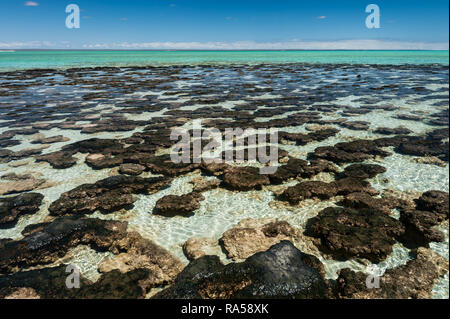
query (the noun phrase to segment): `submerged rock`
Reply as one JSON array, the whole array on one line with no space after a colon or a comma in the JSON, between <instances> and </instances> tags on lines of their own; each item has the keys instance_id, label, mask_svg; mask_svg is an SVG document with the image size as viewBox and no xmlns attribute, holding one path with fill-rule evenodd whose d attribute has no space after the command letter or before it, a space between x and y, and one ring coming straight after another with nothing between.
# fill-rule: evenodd
<instances>
[{"instance_id":1,"label":"submerged rock","mask_svg":"<svg viewBox=\"0 0 450 319\"><path fill-rule=\"evenodd\" d=\"M226 231L221 237L220 242L228 258L232 258L234 260L245 259L258 252L265 251L275 244L276 244L283 240L294 240L292 239L300 236L300 231L296 229L284 221L266 220L264 219L260 220L246 219L241 221L234 227Z\"/></svg>"},{"instance_id":2,"label":"submerged rock","mask_svg":"<svg viewBox=\"0 0 450 319\"><path fill-rule=\"evenodd\" d=\"M294 205L306 199L316 198L321 199L328 199L337 195L338 191L335 183L329 183L318 181L305 181L307 182L302 182L285 190L281 195L280 198L287 201L291 204Z\"/></svg>"},{"instance_id":3,"label":"submerged rock","mask_svg":"<svg viewBox=\"0 0 450 319\"><path fill-rule=\"evenodd\" d=\"M342 202L344 206L356 209L369 209L383 213L389 214L393 205L385 199L379 198L374 197L366 193L359 192L357 193L351 193L346 196Z\"/></svg>"},{"instance_id":4,"label":"submerged rock","mask_svg":"<svg viewBox=\"0 0 450 319\"><path fill-rule=\"evenodd\" d=\"M34 232L20 240L7 242L0 250L0 273L9 273L21 268L27 267L39 264L46 264L54 262L59 258L65 255L68 250L73 247L81 244L90 245L99 249L107 249L115 241L125 236L125 232L127 227L126 223L96 219L91 219L72 217L61 217L50 223L45 224L40 230Z\"/></svg>"},{"instance_id":5,"label":"submerged rock","mask_svg":"<svg viewBox=\"0 0 450 319\"><path fill-rule=\"evenodd\" d=\"M217 256L204 256L193 261L179 274L172 286L156 294L153 298L160 299L207 299L260 298L326 298L330 296L328 283L320 274L322 265L316 257L301 253L290 241L282 241L264 252L258 253L248 258L245 262L223 265Z\"/></svg>"},{"instance_id":6,"label":"submerged rock","mask_svg":"<svg viewBox=\"0 0 450 319\"><path fill-rule=\"evenodd\" d=\"M0 195L5 195L19 193L34 190L43 185L46 181L45 179L37 178L31 175L27 174L22 175L18 175L14 173L6 174L1 177L2 180L7 180L7 182L0 183Z\"/></svg>"},{"instance_id":7,"label":"submerged rock","mask_svg":"<svg viewBox=\"0 0 450 319\"><path fill-rule=\"evenodd\" d=\"M155 156L150 158L146 161L146 165L148 169L157 174L161 174L169 176L177 176L185 174L191 172L200 167L200 164L196 163L174 163L169 155L163 155L161 156Z\"/></svg>"},{"instance_id":8,"label":"submerged rock","mask_svg":"<svg viewBox=\"0 0 450 319\"><path fill-rule=\"evenodd\" d=\"M200 201L204 200L202 193L193 192L188 194L179 196L175 195L167 195L158 200L154 210L154 214L166 216L174 216L176 215L187 216L195 210L200 209Z\"/></svg>"},{"instance_id":9,"label":"submerged rock","mask_svg":"<svg viewBox=\"0 0 450 319\"><path fill-rule=\"evenodd\" d=\"M57 135L57 136L48 137L46 138L44 137L33 140L31 143L36 144L49 144L63 142L69 141L70 139L61 135Z\"/></svg>"},{"instance_id":10,"label":"submerged rock","mask_svg":"<svg viewBox=\"0 0 450 319\"><path fill-rule=\"evenodd\" d=\"M309 154L309 157L315 159L325 159L333 162L339 164L357 162L361 162L368 159L372 159L376 156L385 157L390 155L390 153L382 150L379 146L375 141L367 140L354 140L356 141L338 143L333 146L328 146L320 147L316 148L314 152Z\"/></svg>"},{"instance_id":11,"label":"submerged rock","mask_svg":"<svg viewBox=\"0 0 450 319\"><path fill-rule=\"evenodd\" d=\"M293 206L306 199L318 199L325 200L333 197L337 195L345 195L357 192L363 192L372 195L376 195L378 192L370 186L368 182L359 179L351 178L346 178L328 183L320 181L311 181L301 182L288 188L280 195L280 199L287 201Z\"/></svg>"},{"instance_id":12,"label":"submerged rock","mask_svg":"<svg viewBox=\"0 0 450 319\"><path fill-rule=\"evenodd\" d=\"M356 210L348 208L334 207L330 207L321 211L317 216L308 221L306 234L313 237L320 238L321 242L320 249L324 252L340 260L346 260L355 257L362 258L366 258L373 262L379 262L385 259L392 251L392 246L396 242L395 238L401 236L405 231L404 227L402 223L383 213L376 211L367 209L363 210Z\"/></svg>"},{"instance_id":13,"label":"submerged rock","mask_svg":"<svg viewBox=\"0 0 450 319\"><path fill-rule=\"evenodd\" d=\"M444 258L431 250L423 248L419 248L416 252L416 258L410 261L405 265L393 269L389 269L380 277L379 288L374 288L370 289L366 285L368 274L360 272L354 272L349 269L344 269L340 271L336 284L335 290L337 298L354 299L426 299L430 298L430 294L437 279L448 272L448 261Z\"/></svg>"},{"instance_id":14,"label":"submerged rock","mask_svg":"<svg viewBox=\"0 0 450 319\"><path fill-rule=\"evenodd\" d=\"M35 158L36 162L40 162L44 161L49 163L53 168L59 169L63 169L68 168L74 166L77 162L77 158L73 157L74 153L73 151L57 151L59 152L55 152L43 155L37 156Z\"/></svg>"},{"instance_id":15,"label":"submerged rock","mask_svg":"<svg viewBox=\"0 0 450 319\"><path fill-rule=\"evenodd\" d=\"M354 178L365 179L372 178L379 174L386 172L386 168L382 166L375 164L354 164L345 168L344 173L345 176Z\"/></svg>"},{"instance_id":16,"label":"submerged rock","mask_svg":"<svg viewBox=\"0 0 450 319\"><path fill-rule=\"evenodd\" d=\"M231 167L225 171L225 173L223 176L223 180L226 186L227 186L234 190L247 191L254 189L260 189L261 186L270 184L269 176L261 174L260 175L259 168L253 167Z\"/></svg>"},{"instance_id":17,"label":"submerged rock","mask_svg":"<svg viewBox=\"0 0 450 319\"><path fill-rule=\"evenodd\" d=\"M400 221L405 225L406 231L399 241L403 242L407 246L417 247L418 246L423 246L428 247L429 242L441 242L445 240L444 234L440 231L432 227L442 222L441 217L438 213L427 211L411 210L409 211L402 211L400 214Z\"/></svg>"},{"instance_id":18,"label":"submerged rock","mask_svg":"<svg viewBox=\"0 0 450 319\"><path fill-rule=\"evenodd\" d=\"M143 298L145 294L145 290L140 286L140 282L148 276L148 270L142 269L134 270L124 274L116 270L103 274L97 282L93 283L80 275L80 288L69 289L66 285L66 280L69 274L66 271L66 265L59 265L61 266L18 272L13 274L0 277L0 298L24 298L22 297L37 299L132 299Z\"/></svg>"},{"instance_id":19,"label":"submerged rock","mask_svg":"<svg viewBox=\"0 0 450 319\"><path fill-rule=\"evenodd\" d=\"M59 199L54 202L50 205L49 210L52 215L58 216L70 214L89 214L99 210L104 213L113 212L132 204L137 200L132 194L151 194L156 192L162 188L168 186L172 180L164 177L155 177L145 178L121 175L117 175L99 181L94 184L83 184L68 192L62 194Z\"/></svg>"},{"instance_id":20,"label":"submerged rock","mask_svg":"<svg viewBox=\"0 0 450 319\"><path fill-rule=\"evenodd\" d=\"M417 209L421 210L430 211L439 215L440 220L448 219L449 215L449 196L448 192L447 192L433 190L431 191L424 192L420 198L416 200Z\"/></svg>"},{"instance_id":21,"label":"submerged rock","mask_svg":"<svg viewBox=\"0 0 450 319\"><path fill-rule=\"evenodd\" d=\"M152 287L164 285L172 282L174 278L179 274L184 267L183 263L171 253L165 249L157 245L153 241L143 238L138 232L130 232L124 237L114 242L109 248L111 252L119 254L112 258L102 261L99 267L99 271L103 273L107 273L114 270L118 270L124 274L137 269L145 269L149 271L149 275L144 279L142 279L141 286L147 289Z\"/></svg>"},{"instance_id":22,"label":"submerged rock","mask_svg":"<svg viewBox=\"0 0 450 319\"><path fill-rule=\"evenodd\" d=\"M189 260L193 260L208 255L217 255L217 251L220 250L218 241L212 238L200 237L190 237L183 245L183 251L185 255Z\"/></svg>"},{"instance_id":23,"label":"submerged rock","mask_svg":"<svg viewBox=\"0 0 450 319\"><path fill-rule=\"evenodd\" d=\"M20 216L27 214L32 214L38 211L44 197L42 194L34 193L26 193L14 197L0 198L0 228L7 226L13 226L17 221Z\"/></svg>"},{"instance_id":24,"label":"submerged rock","mask_svg":"<svg viewBox=\"0 0 450 319\"><path fill-rule=\"evenodd\" d=\"M119 166L119 171L121 174L134 175L139 175L146 169L143 165L137 164L123 164Z\"/></svg>"}]
</instances>

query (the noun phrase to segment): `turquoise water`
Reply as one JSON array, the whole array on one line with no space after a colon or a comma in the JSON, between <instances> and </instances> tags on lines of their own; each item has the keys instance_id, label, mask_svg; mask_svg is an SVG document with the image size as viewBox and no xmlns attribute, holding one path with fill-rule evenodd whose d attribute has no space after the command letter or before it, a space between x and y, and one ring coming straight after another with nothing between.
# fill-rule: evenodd
<instances>
[{"instance_id":1,"label":"turquoise water","mask_svg":"<svg viewBox=\"0 0 450 319\"><path fill-rule=\"evenodd\" d=\"M449 50L445 51L32 51L0 52L0 71L37 68L63 68L97 66L156 65L179 64L195 64L210 63L219 64L236 63L240 64L245 63L342 63L365 64L420 64L435 63L449 65Z\"/></svg>"}]
</instances>

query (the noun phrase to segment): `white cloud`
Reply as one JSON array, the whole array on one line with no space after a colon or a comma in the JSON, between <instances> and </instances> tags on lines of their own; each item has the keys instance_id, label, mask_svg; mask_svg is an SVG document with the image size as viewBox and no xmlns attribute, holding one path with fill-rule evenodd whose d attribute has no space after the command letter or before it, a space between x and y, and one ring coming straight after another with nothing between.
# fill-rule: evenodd
<instances>
[{"instance_id":1,"label":"white cloud","mask_svg":"<svg viewBox=\"0 0 450 319\"><path fill-rule=\"evenodd\" d=\"M341 40L339 41L297 41L275 42L256 42L250 41L228 42L147 42L131 43L125 42L112 44L110 48L123 49L192 49L215 50L311 50L317 49L318 50L448 50L449 44L445 43L408 42L394 41L370 40Z\"/></svg>"},{"instance_id":2,"label":"white cloud","mask_svg":"<svg viewBox=\"0 0 450 319\"><path fill-rule=\"evenodd\" d=\"M259 42L249 41L227 42L137 42L131 43L127 42L109 43L86 43L81 46L72 44L72 48L95 49L99 49L148 50L190 50L278 50L380 50L449 50L449 43L405 42L399 41L365 40L350 40L328 41L304 41L298 40L278 42ZM67 47L68 43L64 43L64 46L50 41L31 41L29 42L0 42L0 49L54 49Z\"/></svg>"},{"instance_id":3,"label":"white cloud","mask_svg":"<svg viewBox=\"0 0 450 319\"><path fill-rule=\"evenodd\" d=\"M39 3L32 1L26 1L24 5L26 6L30 6L35 7L39 6Z\"/></svg>"},{"instance_id":4,"label":"white cloud","mask_svg":"<svg viewBox=\"0 0 450 319\"><path fill-rule=\"evenodd\" d=\"M52 48L56 46L56 43L48 41L30 41L26 42L0 42L0 49L28 49L37 48L48 49Z\"/></svg>"},{"instance_id":5,"label":"white cloud","mask_svg":"<svg viewBox=\"0 0 450 319\"><path fill-rule=\"evenodd\" d=\"M322 15L323 16L318 16L317 19L326 19L326 16Z\"/></svg>"}]
</instances>

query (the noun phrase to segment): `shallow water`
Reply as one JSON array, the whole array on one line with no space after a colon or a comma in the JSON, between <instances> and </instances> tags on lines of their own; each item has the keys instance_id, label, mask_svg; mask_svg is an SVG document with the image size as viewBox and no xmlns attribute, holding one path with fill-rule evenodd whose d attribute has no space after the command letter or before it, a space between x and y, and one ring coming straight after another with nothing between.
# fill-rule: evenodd
<instances>
[{"instance_id":1,"label":"shallow water","mask_svg":"<svg viewBox=\"0 0 450 319\"><path fill-rule=\"evenodd\" d=\"M174 70L164 68L136 70L126 69L76 75L62 72L51 77L41 76L29 80L26 89L12 88L14 94L7 94L9 90L1 90L0 115L0 134L15 128L29 128L36 123L57 124L61 122L80 125L98 124L97 119L119 115L130 121L143 121L130 130L87 134L79 128L69 129L58 127L43 129L32 135L15 134L14 138L19 144L3 148L15 152L40 146L31 142L40 135L47 137L62 135L70 139L66 142L55 143L42 150L42 155L58 151L65 145L89 138L120 139L145 131L145 127L170 110L192 112L208 106L214 106L231 111L243 105L262 104L254 111L275 109L271 102L295 95L298 100L285 102L275 107L294 107L280 114L266 117L254 116L252 120L258 122L288 118L297 113L319 106L337 106L337 111L319 112L320 120L327 121L344 118L348 121L369 121L369 130L354 130L334 124L327 124L338 129L340 133L321 142L312 142L302 146L287 144L279 146L292 156L304 159L318 147L358 139L373 139L385 136L374 132L377 127L407 127L415 135L422 135L441 127L432 123L434 113L448 109L448 104L443 103L448 97L448 69L367 67L293 67L268 66L245 70L248 74L240 74L242 67L190 67ZM157 200L168 194L181 195L192 191L191 180L201 175L198 171L174 179L170 187L151 195L138 195L133 209L105 215L95 211L90 217L128 221L130 229L166 248L187 264L182 248L183 243L191 237L208 237L219 239L223 233L245 218L271 218L287 221L294 226L304 230L307 220L315 216L324 208L336 205L336 200L321 201L307 200L297 207L278 202L270 187L257 191L235 192L220 188L203 193L205 199L191 217L163 217L152 214ZM83 162L87 154L77 153L77 165L66 169L54 169L47 163L36 163L33 156L0 164L0 175L14 172L18 174L29 172L54 184L47 188L33 190L46 196L38 213L21 217L14 227L0 230L0 238L20 239L21 232L26 226L44 221L48 214L48 206L62 194L84 183L92 183L115 174L114 169L93 170ZM419 193L430 190L449 191L449 171L448 162L441 166L417 163L416 156L398 154L393 148L385 148L392 155L365 162L383 165L388 170L369 181L379 192L388 189L404 192ZM110 256L83 246L74 248L62 262L79 264L82 273L92 280L98 279L97 266L101 260ZM316 256L325 264L327 278L336 279L338 270L348 267L356 271L365 271L369 262L356 260L336 261L320 253ZM409 250L397 242L390 257L377 265L383 271L405 264L409 259ZM433 291L432 298L449 298L448 274L439 280ZM448 224L441 228L447 239L442 243L431 243L431 248L448 259ZM168 82L173 88L163 88L139 83L144 80L169 79L173 71L178 79ZM279 127L280 131L306 134L309 123ZM359 109L374 105L374 110L366 114L350 116L342 113L352 108ZM18 79L0 75L0 86L14 86ZM375 94L372 89L393 83L399 84L398 88ZM241 91L244 84L256 84L252 89L270 88L272 92L256 91ZM420 114L421 120L408 120L395 118L400 114ZM312 179L330 182L334 176L322 174ZM219 102L204 103L200 100L208 98L222 98ZM96 99L85 98L86 94L106 94ZM357 74L364 79L357 87L353 87ZM266 73L272 74L271 83L264 82ZM284 183L282 187L293 186L296 181ZM380 108L385 105L393 106L389 111ZM22 166L11 167L21 161L26 161ZM425 91L413 89L418 86L425 87ZM189 127L192 121L187 121L184 127ZM123 81L117 86L114 81ZM152 176L147 172L141 176ZM225 255L220 256L226 262Z\"/></svg>"}]
</instances>

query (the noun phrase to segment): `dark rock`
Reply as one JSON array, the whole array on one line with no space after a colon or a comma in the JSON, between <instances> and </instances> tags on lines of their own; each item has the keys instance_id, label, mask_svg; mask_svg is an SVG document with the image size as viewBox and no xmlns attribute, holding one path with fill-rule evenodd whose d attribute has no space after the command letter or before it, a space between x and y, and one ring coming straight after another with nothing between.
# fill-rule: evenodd
<instances>
[{"instance_id":1,"label":"dark rock","mask_svg":"<svg viewBox=\"0 0 450 319\"><path fill-rule=\"evenodd\" d=\"M289 298L326 298L330 296L328 284L320 274L320 269L314 268L320 264L316 257L304 254L288 241L282 241L266 251L255 254L242 263L231 263L227 265L223 265L217 256L204 256L193 261L181 272L172 286L158 293L154 298L159 299L237 299L272 298L276 299Z\"/></svg>"},{"instance_id":2,"label":"dark rock","mask_svg":"<svg viewBox=\"0 0 450 319\"><path fill-rule=\"evenodd\" d=\"M149 271L145 269L138 269L125 273L116 270L103 274L94 284L80 275L80 287L69 289L66 285L66 280L69 273L66 272L66 265L61 265L56 267L46 268L28 271L23 271L0 277L0 298L4 298L21 288L32 288L38 295L42 299L131 299L144 298L145 293L140 285L140 281L144 280L149 276Z\"/></svg>"},{"instance_id":3,"label":"dark rock","mask_svg":"<svg viewBox=\"0 0 450 319\"><path fill-rule=\"evenodd\" d=\"M189 194L179 196L175 195L167 195L158 200L155 207L154 214L168 216L174 216L176 215L187 216L195 210L200 209L200 201L204 200L203 194L202 196L201 193L194 192Z\"/></svg>"},{"instance_id":4,"label":"dark rock","mask_svg":"<svg viewBox=\"0 0 450 319\"><path fill-rule=\"evenodd\" d=\"M113 212L126 207L134 203L136 199L132 194L152 194L165 187L171 183L171 179L163 177L157 177L143 178L131 176L117 175L99 181L94 184L83 184L68 192L62 194L59 199L52 203L49 208L50 213L55 216L60 216L70 214L90 214L98 210L104 213Z\"/></svg>"},{"instance_id":5,"label":"dark rock","mask_svg":"<svg viewBox=\"0 0 450 319\"><path fill-rule=\"evenodd\" d=\"M371 195L377 195L378 193L370 184L369 182L359 179L348 177L346 178L340 179L334 182L338 190L337 193L339 195L346 195L352 193L358 192L362 192L367 193Z\"/></svg>"},{"instance_id":6,"label":"dark rock","mask_svg":"<svg viewBox=\"0 0 450 319\"><path fill-rule=\"evenodd\" d=\"M437 214L440 216L440 220L448 219L449 213L449 193L445 192L433 190L432 191L428 191L422 194L420 198L416 200L417 209L422 210L429 211Z\"/></svg>"},{"instance_id":7,"label":"dark rock","mask_svg":"<svg viewBox=\"0 0 450 319\"><path fill-rule=\"evenodd\" d=\"M351 193L346 196L342 203L346 207L357 209L368 209L376 211L387 214L389 214L391 210L391 205L387 200L379 198L372 197L372 196L366 193L359 192L357 193Z\"/></svg>"},{"instance_id":8,"label":"dark rock","mask_svg":"<svg viewBox=\"0 0 450 319\"><path fill-rule=\"evenodd\" d=\"M120 156L113 156L109 154L105 155L101 154L91 154L86 157L85 162L87 165L94 169L97 169L112 168L122 164L124 159Z\"/></svg>"},{"instance_id":9,"label":"dark rock","mask_svg":"<svg viewBox=\"0 0 450 319\"><path fill-rule=\"evenodd\" d=\"M73 166L77 163L77 159L73 156L74 152L68 151L57 151L59 152L55 152L43 155L37 156L35 158L36 162L40 162L44 161L49 163L53 168L59 169L63 169L68 168Z\"/></svg>"},{"instance_id":10,"label":"dark rock","mask_svg":"<svg viewBox=\"0 0 450 319\"><path fill-rule=\"evenodd\" d=\"M315 159L326 159L339 164L355 162L361 162L368 159L372 159L376 156L387 157L390 153L383 151L374 141L366 140L354 140L356 141L339 143L333 146L329 146L321 147L316 148L314 152L309 154L309 157Z\"/></svg>"},{"instance_id":11,"label":"dark rock","mask_svg":"<svg viewBox=\"0 0 450 319\"><path fill-rule=\"evenodd\" d=\"M368 278L367 274L360 272L354 272L349 269L344 269L340 271L338 279L336 281L335 291L337 298L352 299L407 299L430 298L430 294L438 278L448 272L448 261L430 250L421 248L417 250L415 259L411 260L405 265L393 269L389 269L380 277L379 288L368 288L366 284Z\"/></svg>"},{"instance_id":12,"label":"dark rock","mask_svg":"<svg viewBox=\"0 0 450 319\"><path fill-rule=\"evenodd\" d=\"M36 139L37 140L32 141L33 144L50 144L54 143L63 142L69 141L69 139L61 135L57 135L59 136L52 136L52 137Z\"/></svg>"},{"instance_id":13,"label":"dark rock","mask_svg":"<svg viewBox=\"0 0 450 319\"><path fill-rule=\"evenodd\" d=\"M441 217L438 213L426 211L412 210L410 211L402 211L400 214L400 220L405 226L405 233L400 239L400 241L409 247L416 247L421 246L428 247L429 242L441 242L445 240L444 234L440 231L431 227L438 225L442 221Z\"/></svg>"},{"instance_id":14,"label":"dark rock","mask_svg":"<svg viewBox=\"0 0 450 319\"><path fill-rule=\"evenodd\" d=\"M89 245L97 249L105 250L116 240L123 238L127 227L127 223L112 221L108 221L97 219L91 219L72 217L61 217L46 225L40 230L34 232L20 240L8 242L0 250L0 273L9 273L15 271L18 267L22 268L40 264L46 264L51 263L64 256L70 248L80 244Z\"/></svg>"},{"instance_id":15,"label":"dark rock","mask_svg":"<svg viewBox=\"0 0 450 319\"><path fill-rule=\"evenodd\" d=\"M325 252L340 260L346 260L355 257L362 258L366 258L373 262L379 262L385 259L392 251L392 245L396 242L395 238L403 234L405 230L401 223L385 214L377 211L369 210L356 210L348 208L330 207L323 210L315 217L308 221L307 230L306 234L321 239L320 249Z\"/></svg>"},{"instance_id":16,"label":"dark rock","mask_svg":"<svg viewBox=\"0 0 450 319\"><path fill-rule=\"evenodd\" d=\"M174 163L170 157L170 155L164 155L160 156L156 156L148 159L146 163L147 168L149 168L152 172L169 176L177 176L185 174L191 172L200 167L200 163Z\"/></svg>"},{"instance_id":17,"label":"dark rock","mask_svg":"<svg viewBox=\"0 0 450 319\"><path fill-rule=\"evenodd\" d=\"M374 177L379 174L386 172L386 168L382 166L375 164L352 164L354 165L347 166L344 171L344 175L348 177L363 179L373 178Z\"/></svg>"},{"instance_id":18,"label":"dark rock","mask_svg":"<svg viewBox=\"0 0 450 319\"><path fill-rule=\"evenodd\" d=\"M223 180L226 186L227 186L234 190L246 191L254 189L260 189L262 185L266 185L270 184L269 176L261 174L260 175L259 168L253 167L231 167L226 170L223 176Z\"/></svg>"},{"instance_id":19,"label":"dark rock","mask_svg":"<svg viewBox=\"0 0 450 319\"><path fill-rule=\"evenodd\" d=\"M42 194L34 193L25 193L14 197L0 198L0 228L6 226L13 226L21 215L32 214L38 211L44 197Z\"/></svg>"},{"instance_id":20,"label":"dark rock","mask_svg":"<svg viewBox=\"0 0 450 319\"><path fill-rule=\"evenodd\" d=\"M374 132L374 133L386 135L407 135L412 133L412 131L408 129L403 127L392 128L382 127L378 127Z\"/></svg>"},{"instance_id":21,"label":"dark rock","mask_svg":"<svg viewBox=\"0 0 450 319\"><path fill-rule=\"evenodd\" d=\"M328 199L337 195L338 190L335 183L327 183L319 181L305 181L307 182L302 182L294 186L290 187L283 192L280 197L284 200L289 201L289 203L293 205L297 204L301 201L307 199L313 198L324 199Z\"/></svg>"},{"instance_id":22,"label":"dark rock","mask_svg":"<svg viewBox=\"0 0 450 319\"><path fill-rule=\"evenodd\" d=\"M145 166L138 164L123 164L119 167L119 171L121 174L134 175L139 175L146 169Z\"/></svg>"}]
</instances>

